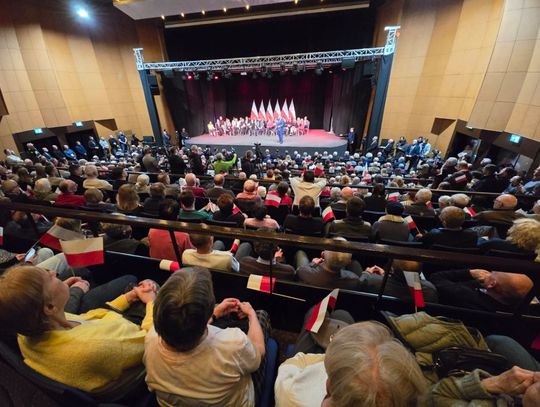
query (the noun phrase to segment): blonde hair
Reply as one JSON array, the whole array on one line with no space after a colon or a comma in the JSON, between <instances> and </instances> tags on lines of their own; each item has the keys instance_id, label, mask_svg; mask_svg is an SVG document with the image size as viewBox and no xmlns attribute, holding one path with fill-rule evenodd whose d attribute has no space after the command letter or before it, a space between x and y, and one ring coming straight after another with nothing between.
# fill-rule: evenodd
<instances>
[{"instance_id":1,"label":"blonde hair","mask_svg":"<svg viewBox=\"0 0 540 407\"><path fill-rule=\"evenodd\" d=\"M540 222L534 219L526 218L518 219L513 222L513 226L508 230L507 239L509 241L520 248L529 251L533 251L537 250L540 243Z\"/></svg>"},{"instance_id":2,"label":"blonde hair","mask_svg":"<svg viewBox=\"0 0 540 407\"><path fill-rule=\"evenodd\" d=\"M5 273L0 276L0 328L4 331L10 334L19 334L32 337L39 336L49 329L47 317L43 312L46 300L43 286L45 281L42 270L34 266L21 266L17 265L8 269Z\"/></svg>"},{"instance_id":3,"label":"blonde hair","mask_svg":"<svg viewBox=\"0 0 540 407\"><path fill-rule=\"evenodd\" d=\"M41 178L37 180L36 181L34 187L34 191L38 193L46 193L51 192L52 188L50 183L48 179L46 178Z\"/></svg>"},{"instance_id":4,"label":"blonde hair","mask_svg":"<svg viewBox=\"0 0 540 407\"><path fill-rule=\"evenodd\" d=\"M144 174L140 174L137 178L136 184L135 185L135 189L139 192L148 192L148 188L150 180L148 175Z\"/></svg>"},{"instance_id":5,"label":"blonde hair","mask_svg":"<svg viewBox=\"0 0 540 407\"><path fill-rule=\"evenodd\" d=\"M346 267L351 263L352 259L352 253L342 252L330 251L326 250L324 253L324 258L327 265L332 271L338 271ZM342 237L337 237L333 240L342 241L347 241Z\"/></svg>"},{"instance_id":6,"label":"blonde hair","mask_svg":"<svg viewBox=\"0 0 540 407\"><path fill-rule=\"evenodd\" d=\"M98 175L98 171L96 166L94 165L86 165L84 169L84 171L85 175L89 178L96 178Z\"/></svg>"},{"instance_id":7,"label":"blonde hair","mask_svg":"<svg viewBox=\"0 0 540 407\"><path fill-rule=\"evenodd\" d=\"M328 377L328 386L333 407L344 407L348 406L363 407L387 406L398 407L409 407L421 405L427 389L426 383L419 366L414 357L390 332L385 326L377 322L368 321L350 325L338 331L327 349L324 363Z\"/></svg>"},{"instance_id":8,"label":"blonde hair","mask_svg":"<svg viewBox=\"0 0 540 407\"><path fill-rule=\"evenodd\" d=\"M124 211L131 211L135 209L139 206L140 200L139 202L139 197L136 190L134 185L129 184L125 184L120 187L116 196L117 208Z\"/></svg>"}]
</instances>

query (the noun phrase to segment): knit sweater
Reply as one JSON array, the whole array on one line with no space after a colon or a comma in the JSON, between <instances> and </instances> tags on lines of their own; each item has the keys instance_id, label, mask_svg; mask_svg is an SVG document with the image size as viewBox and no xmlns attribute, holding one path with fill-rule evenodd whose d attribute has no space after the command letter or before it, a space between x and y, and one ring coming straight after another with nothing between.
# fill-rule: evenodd
<instances>
[{"instance_id":1,"label":"knit sweater","mask_svg":"<svg viewBox=\"0 0 540 407\"><path fill-rule=\"evenodd\" d=\"M147 331L153 324L153 302L146 304L146 315L140 327L122 317L121 313L101 308L79 315L66 313L66 318L71 321L81 322L79 326L66 330L50 330L37 339L18 335L18 343L26 364L44 376L64 384L89 392L94 392L120 379L127 370L141 365L144 351L144 339ZM118 311L125 311L130 307L127 298L123 295L107 304Z\"/></svg>"}]
</instances>

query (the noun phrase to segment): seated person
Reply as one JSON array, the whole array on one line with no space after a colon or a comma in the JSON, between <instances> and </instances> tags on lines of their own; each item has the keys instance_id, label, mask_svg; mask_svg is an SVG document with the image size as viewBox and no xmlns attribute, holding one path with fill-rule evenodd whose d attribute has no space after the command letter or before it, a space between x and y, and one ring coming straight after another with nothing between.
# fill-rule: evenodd
<instances>
[{"instance_id":1,"label":"seated person","mask_svg":"<svg viewBox=\"0 0 540 407\"><path fill-rule=\"evenodd\" d=\"M254 218L249 218L244 221L244 226L249 226L255 228L265 228L269 230L275 231L279 229L279 225L276 220L273 219L268 216L268 212L267 207L261 204L254 207L253 213Z\"/></svg>"},{"instance_id":2,"label":"seated person","mask_svg":"<svg viewBox=\"0 0 540 407\"><path fill-rule=\"evenodd\" d=\"M248 179L244 184L243 188L243 192L237 194L236 198L239 199L254 200L258 202L262 201L260 197L257 193L257 184L254 180Z\"/></svg>"},{"instance_id":3,"label":"seated person","mask_svg":"<svg viewBox=\"0 0 540 407\"><path fill-rule=\"evenodd\" d=\"M103 211L107 212L116 210L116 206L114 204L110 203L103 202L104 196L100 189L92 188L84 191L84 198L86 203L84 208L95 210Z\"/></svg>"},{"instance_id":4,"label":"seated person","mask_svg":"<svg viewBox=\"0 0 540 407\"><path fill-rule=\"evenodd\" d=\"M243 257L240 261L240 273L247 274L270 275L270 266L271 264L272 275L278 279L294 280L295 274L295 270L293 266L282 262L283 260L283 254L275 242L267 242L255 240L253 244L253 250L258 257L257 258L249 256ZM258 231L270 232L274 230L266 228L261 228Z\"/></svg>"},{"instance_id":5,"label":"seated person","mask_svg":"<svg viewBox=\"0 0 540 407\"><path fill-rule=\"evenodd\" d=\"M43 178L36 180L33 190L35 200L46 201L55 201L58 195L58 194L52 192L52 188L50 183L47 178Z\"/></svg>"},{"instance_id":6,"label":"seated person","mask_svg":"<svg viewBox=\"0 0 540 407\"><path fill-rule=\"evenodd\" d=\"M447 195L440 195L438 199L438 207L439 208L435 209L436 215L439 215L440 213L445 207L453 205L454 206L458 206L454 204L452 204L452 200L451 196Z\"/></svg>"},{"instance_id":7,"label":"seated person","mask_svg":"<svg viewBox=\"0 0 540 407\"><path fill-rule=\"evenodd\" d=\"M139 174L134 185L135 189L138 194L149 194L150 183L150 179L148 175L146 174Z\"/></svg>"},{"instance_id":8,"label":"seated person","mask_svg":"<svg viewBox=\"0 0 540 407\"><path fill-rule=\"evenodd\" d=\"M205 190L199 186L199 180L196 176L196 175L192 173L188 173L185 177L185 181L186 185L181 188L181 192L188 190L192 192L195 197L201 197L201 198L205 197Z\"/></svg>"},{"instance_id":9,"label":"seated person","mask_svg":"<svg viewBox=\"0 0 540 407\"><path fill-rule=\"evenodd\" d=\"M213 236L207 235L191 234L189 235L191 243L195 249L189 249L185 250L182 256L182 264L188 266L196 266L225 271L233 271L238 272L240 268L238 261L242 258L251 254L251 245L247 242L241 243L235 255L230 251L226 251L223 242L219 241L214 242Z\"/></svg>"},{"instance_id":10,"label":"seated person","mask_svg":"<svg viewBox=\"0 0 540 407\"><path fill-rule=\"evenodd\" d=\"M289 185L286 181L282 181L277 184L277 185L274 192L270 186L269 194L273 194L279 196L281 199L280 205L285 205L289 207L289 208L292 207L293 201L289 194L288 195L289 189Z\"/></svg>"},{"instance_id":11,"label":"seated person","mask_svg":"<svg viewBox=\"0 0 540 407\"><path fill-rule=\"evenodd\" d=\"M203 210L195 210L195 198L191 190L186 190L182 192L181 191L179 200L181 207L179 214L179 220L188 219L208 219L212 218L212 214Z\"/></svg>"},{"instance_id":12,"label":"seated person","mask_svg":"<svg viewBox=\"0 0 540 407\"><path fill-rule=\"evenodd\" d=\"M432 193L430 189L426 188L422 188L416 192L413 203L409 205L405 205L404 211L406 215L429 216L435 216L435 212L432 207L428 206L428 202L430 202L432 197Z\"/></svg>"},{"instance_id":13,"label":"seated person","mask_svg":"<svg viewBox=\"0 0 540 407\"><path fill-rule=\"evenodd\" d=\"M108 182L104 180L98 179L98 171L96 165L86 165L84 170L86 178L83 182L83 186L85 189L96 188L106 190L111 190L113 189L112 185Z\"/></svg>"},{"instance_id":14,"label":"seated person","mask_svg":"<svg viewBox=\"0 0 540 407\"><path fill-rule=\"evenodd\" d=\"M328 234L333 236L334 235L353 238L368 237L371 233L371 227L370 223L363 220L362 215L364 211L365 205L364 201L360 198L356 197L352 197L347 201L346 212L347 216L343 219L335 221L329 224Z\"/></svg>"},{"instance_id":15,"label":"seated person","mask_svg":"<svg viewBox=\"0 0 540 407\"><path fill-rule=\"evenodd\" d=\"M311 196L307 195L300 199L299 206L299 215L294 215L290 214L286 217L283 225L283 229L288 232L303 235L323 235L324 231L324 224L321 217L314 218L313 213L315 209L315 201Z\"/></svg>"},{"instance_id":16,"label":"seated person","mask_svg":"<svg viewBox=\"0 0 540 407\"><path fill-rule=\"evenodd\" d=\"M423 242L424 246L429 248L434 245L441 245L459 248L473 248L477 247L478 235L475 231L461 228L466 218L463 209L452 206L450 206L443 209L439 217L443 227L434 229L423 235L418 233L417 239Z\"/></svg>"},{"instance_id":17,"label":"seated person","mask_svg":"<svg viewBox=\"0 0 540 407\"><path fill-rule=\"evenodd\" d=\"M27 203L31 203L29 196L23 192L16 180L9 179L2 182L1 190L5 197L10 199L12 202Z\"/></svg>"},{"instance_id":18,"label":"seated person","mask_svg":"<svg viewBox=\"0 0 540 407\"><path fill-rule=\"evenodd\" d=\"M86 202L84 196L80 195L76 195L77 189L77 185L74 181L67 179L64 180L59 183L59 189L61 193L56 197L55 204L57 206L78 206L76 207L84 206Z\"/></svg>"},{"instance_id":19,"label":"seated person","mask_svg":"<svg viewBox=\"0 0 540 407\"><path fill-rule=\"evenodd\" d=\"M176 199L178 198L179 189L179 185L175 184L171 184L170 176L166 173L161 173L157 175L157 182L158 182L162 183L165 187L165 195L167 198ZM184 181L181 177L178 181Z\"/></svg>"},{"instance_id":20,"label":"seated person","mask_svg":"<svg viewBox=\"0 0 540 407\"><path fill-rule=\"evenodd\" d=\"M101 223L101 228L105 234L104 239L104 249L110 251L137 255L142 256L149 257L149 247L138 240L132 238L132 229L130 225L107 223Z\"/></svg>"},{"instance_id":21,"label":"seated person","mask_svg":"<svg viewBox=\"0 0 540 407\"><path fill-rule=\"evenodd\" d=\"M430 281L436 286L439 296L440 302L445 304L493 312L498 310L511 311L521 302L533 287L533 283L526 275L491 271L479 269L457 270L441 271L433 273L429 276Z\"/></svg>"},{"instance_id":22,"label":"seated person","mask_svg":"<svg viewBox=\"0 0 540 407\"><path fill-rule=\"evenodd\" d=\"M56 272L32 266L14 266L0 277L0 324L7 333L18 334L18 343L26 364L39 373L53 380L97 395L112 394L119 396L123 386L132 384L133 380L142 373L142 361L146 331L152 326L152 307L155 296L155 284L138 286L116 298L103 298L102 304L109 300L109 305L118 312L102 308L91 310L80 315L68 314L64 311L70 295L69 287L56 277ZM129 321L119 313L128 309L130 305L139 300L146 303L146 315L140 327Z\"/></svg>"},{"instance_id":23,"label":"seated person","mask_svg":"<svg viewBox=\"0 0 540 407\"><path fill-rule=\"evenodd\" d=\"M497 197L493 203L493 210L489 210L480 212L473 218L478 222L479 225L489 225L493 222L512 224L514 220L524 216L523 215L515 211L518 201L514 195L506 194L502 194Z\"/></svg>"},{"instance_id":24,"label":"seated person","mask_svg":"<svg viewBox=\"0 0 540 407\"><path fill-rule=\"evenodd\" d=\"M402 217L404 209L403 205L399 202L388 202L386 209L386 215L379 218L378 221L373 224L372 229L372 235L375 241L382 239L401 241L409 241L411 237L408 224Z\"/></svg>"},{"instance_id":25,"label":"seated person","mask_svg":"<svg viewBox=\"0 0 540 407\"><path fill-rule=\"evenodd\" d=\"M346 187L341 190L340 198L338 201L331 204L332 210L343 211L347 210L346 209L347 202L353 197L353 192L352 188L348 187Z\"/></svg>"},{"instance_id":26,"label":"seated person","mask_svg":"<svg viewBox=\"0 0 540 407\"><path fill-rule=\"evenodd\" d=\"M140 199L135 187L133 184L123 184L119 189L116 196L116 211L128 215L138 215L142 212L143 208L140 204Z\"/></svg>"},{"instance_id":27,"label":"seated person","mask_svg":"<svg viewBox=\"0 0 540 407\"><path fill-rule=\"evenodd\" d=\"M211 276L207 270L196 268L186 268L172 275L160 290L155 303L155 313L154 328L148 333L145 343L144 363L146 367L146 381L150 390L155 392L159 405L182 406L221 406L225 407L246 406L255 406L261 390L260 386L264 381L264 369L258 370L265 355L265 336L269 332L268 324L260 324L259 317L263 320L267 314L254 311L249 303L230 298L216 305ZM213 325L214 321L220 321L234 318L247 319L249 327L246 334L238 328L227 328L223 329Z\"/></svg>"},{"instance_id":28,"label":"seated person","mask_svg":"<svg viewBox=\"0 0 540 407\"><path fill-rule=\"evenodd\" d=\"M470 197L467 195L463 193L459 193L457 194L453 194L450 198L450 202L447 206L454 206L464 210L465 218L466 220L470 220L471 216L469 212L465 211L464 209L469 205L470 201ZM439 214L442 209L439 204Z\"/></svg>"},{"instance_id":29,"label":"seated person","mask_svg":"<svg viewBox=\"0 0 540 407\"><path fill-rule=\"evenodd\" d=\"M149 191L150 196L144 201L143 206L143 211L148 214L157 215L159 210L159 206L161 202L165 199L165 185L159 182L151 184Z\"/></svg>"},{"instance_id":30,"label":"seated person","mask_svg":"<svg viewBox=\"0 0 540 407\"><path fill-rule=\"evenodd\" d=\"M151 228L148 233L148 237L150 250L150 257L160 259L164 259L172 261L178 261L170 235L169 231L165 229L155 229ZM158 211L158 215L160 219L173 221L178 219L179 207L177 202L171 199L166 199L161 202ZM175 231L174 233L179 250L179 256L181 257L184 251L193 247L188 234L184 232Z\"/></svg>"},{"instance_id":31,"label":"seated person","mask_svg":"<svg viewBox=\"0 0 540 407\"><path fill-rule=\"evenodd\" d=\"M236 208L232 197L226 194L222 194L218 199L217 204L219 211L213 213L212 219L214 220L226 222L232 222L236 223L236 227L242 227L245 220L245 215ZM235 213L235 209L238 211Z\"/></svg>"},{"instance_id":32,"label":"seated person","mask_svg":"<svg viewBox=\"0 0 540 407\"><path fill-rule=\"evenodd\" d=\"M491 250L498 250L510 252L525 253L523 254L530 253L532 257L538 250L540 246L540 222L531 218L516 219L513 225L508 231L506 239L495 238L488 240L481 241L478 246L483 253L487 253Z\"/></svg>"},{"instance_id":33,"label":"seated person","mask_svg":"<svg viewBox=\"0 0 540 407\"><path fill-rule=\"evenodd\" d=\"M113 168L112 169L110 173L110 180L113 187L113 190L117 190L123 185L127 183L127 180L128 174L126 169L122 167L118 166L117 166Z\"/></svg>"},{"instance_id":34,"label":"seated person","mask_svg":"<svg viewBox=\"0 0 540 407\"><path fill-rule=\"evenodd\" d=\"M387 204L384 184L378 183L373 185L373 187L371 195L364 198L365 206L366 204L365 210L377 212L384 212Z\"/></svg>"},{"instance_id":35,"label":"seated person","mask_svg":"<svg viewBox=\"0 0 540 407\"><path fill-rule=\"evenodd\" d=\"M360 276L350 271L344 269L352 263L352 253L337 252L326 250L321 253L321 258L315 258L310 263L305 252L299 250L296 254L297 274L298 278L303 282L311 285L328 288L341 288L355 290L360 290Z\"/></svg>"},{"instance_id":36,"label":"seated person","mask_svg":"<svg viewBox=\"0 0 540 407\"><path fill-rule=\"evenodd\" d=\"M225 193L234 197L234 193L230 190L224 188L225 176L222 174L217 173L214 177L214 186L206 191L206 196L211 199L217 200L221 194Z\"/></svg>"}]
</instances>

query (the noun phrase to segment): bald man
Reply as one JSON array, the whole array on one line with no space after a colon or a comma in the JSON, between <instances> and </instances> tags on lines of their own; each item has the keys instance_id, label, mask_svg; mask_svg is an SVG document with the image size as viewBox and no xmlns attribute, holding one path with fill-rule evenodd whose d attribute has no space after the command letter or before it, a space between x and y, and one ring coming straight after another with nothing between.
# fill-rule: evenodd
<instances>
[{"instance_id":1,"label":"bald man","mask_svg":"<svg viewBox=\"0 0 540 407\"><path fill-rule=\"evenodd\" d=\"M354 191L349 187L344 187L341 191L340 200L336 202L331 204L332 210L345 212L346 210L346 206L349 199L353 197L354 193Z\"/></svg>"},{"instance_id":2,"label":"bald man","mask_svg":"<svg viewBox=\"0 0 540 407\"><path fill-rule=\"evenodd\" d=\"M233 197L234 199L234 193L230 190L224 188L225 178L225 176L221 174L218 174L214 176L214 186L211 188L207 189L206 194L208 198L217 200L221 194L225 193Z\"/></svg>"},{"instance_id":3,"label":"bald man","mask_svg":"<svg viewBox=\"0 0 540 407\"><path fill-rule=\"evenodd\" d=\"M199 186L199 181L196 176L196 175L192 173L188 173L187 175L186 173L185 179L186 185L182 187L181 191L190 190L192 191L194 196L197 197L205 197L205 190Z\"/></svg>"},{"instance_id":4,"label":"bald man","mask_svg":"<svg viewBox=\"0 0 540 407\"><path fill-rule=\"evenodd\" d=\"M430 275L430 280L437 288L441 303L487 311L505 310L510 311L517 306L533 287L532 281L526 275L483 270L479 269L472 269L468 270L453 270L436 272Z\"/></svg>"},{"instance_id":5,"label":"bald man","mask_svg":"<svg viewBox=\"0 0 540 407\"><path fill-rule=\"evenodd\" d=\"M514 195L506 194L502 194L496 198L493 204L493 210L484 211L477 214L474 218L481 225L489 225L494 222L512 224L513 221L523 216L522 214L515 212L518 203L517 199Z\"/></svg>"}]
</instances>

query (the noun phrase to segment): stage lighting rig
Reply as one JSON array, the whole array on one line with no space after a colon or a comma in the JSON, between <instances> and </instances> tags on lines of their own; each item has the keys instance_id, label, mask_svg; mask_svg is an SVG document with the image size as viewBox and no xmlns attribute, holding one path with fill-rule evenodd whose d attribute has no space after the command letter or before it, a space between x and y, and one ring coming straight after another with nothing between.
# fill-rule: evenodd
<instances>
[{"instance_id":1,"label":"stage lighting rig","mask_svg":"<svg viewBox=\"0 0 540 407\"><path fill-rule=\"evenodd\" d=\"M193 74L193 78L196 80L199 80L200 79L200 75L198 71L195 71Z\"/></svg>"},{"instance_id":2,"label":"stage lighting rig","mask_svg":"<svg viewBox=\"0 0 540 407\"><path fill-rule=\"evenodd\" d=\"M324 68L321 62L318 62L315 69L315 74L319 76L323 74Z\"/></svg>"},{"instance_id":3,"label":"stage lighting rig","mask_svg":"<svg viewBox=\"0 0 540 407\"><path fill-rule=\"evenodd\" d=\"M285 64L281 63L283 64L280 64L280 75L282 76L286 75L286 71L287 72Z\"/></svg>"},{"instance_id":4,"label":"stage lighting rig","mask_svg":"<svg viewBox=\"0 0 540 407\"><path fill-rule=\"evenodd\" d=\"M298 66L297 64L293 64L292 69L292 73L293 75L297 75L299 71L298 70Z\"/></svg>"},{"instance_id":5,"label":"stage lighting rig","mask_svg":"<svg viewBox=\"0 0 540 407\"><path fill-rule=\"evenodd\" d=\"M181 78L182 80L186 80L187 78L186 72L181 72Z\"/></svg>"},{"instance_id":6,"label":"stage lighting rig","mask_svg":"<svg viewBox=\"0 0 540 407\"><path fill-rule=\"evenodd\" d=\"M257 73L255 69L253 69L251 77L253 78L251 79L257 79Z\"/></svg>"},{"instance_id":7,"label":"stage lighting rig","mask_svg":"<svg viewBox=\"0 0 540 407\"><path fill-rule=\"evenodd\" d=\"M208 81L212 81L213 77L213 73L210 71L208 72L207 73L206 80Z\"/></svg>"},{"instance_id":8,"label":"stage lighting rig","mask_svg":"<svg viewBox=\"0 0 540 407\"><path fill-rule=\"evenodd\" d=\"M223 77L226 79L231 79L232 75L232 73L228 70L230 69L226 68L223 71Z\"/></svg>"}]
</instances>

